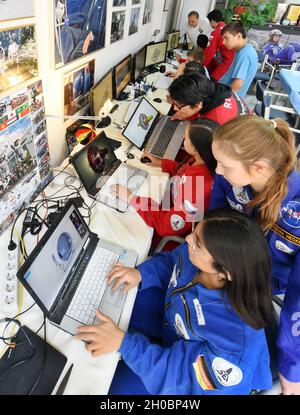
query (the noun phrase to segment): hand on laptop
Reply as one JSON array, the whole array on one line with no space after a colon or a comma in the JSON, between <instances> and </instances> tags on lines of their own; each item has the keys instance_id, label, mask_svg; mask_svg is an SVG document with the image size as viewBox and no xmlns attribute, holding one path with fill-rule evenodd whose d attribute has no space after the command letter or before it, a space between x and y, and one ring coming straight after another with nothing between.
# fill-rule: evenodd
<instances>
[{"instance_id":1,"label":"hand on laptop","mask_svg":"<svg viewBox=\"0 0 300 415\"><path fill-rule=\"evenodd\" d=\"M124 200L124 201L129 203L129 200L132 198L133 194L130 189L125 186L118 184L111 186L111 189L112 191L119 199Z\"/></svg>"},{"instance_id":2,"label":"hand on laptop","mask_svg":"<svg viewBox=\"0 0 300 415\"><path fill-rule=\"evenodd\" d=\"M120 285L125 284L124 293L127 293L131 289L139 285L141 281L141 274L137 269L133 268L127 267L117 262L113 267L112 271L108 274L107 279L107 283L110 284L114 281L113 291L119 288Z\"/></svg>"},{"instance_id":3,"label":"hand on laptop","mask_svg":"<svg viewBox=\"0 0 300 415\"><path fill-rule=\"evenodd\" d=\"M174 78L172 77L176 77L175 76L176 73L171 71L167 71L165 74L166 76Z\"/></svg>"},{"instance_id":4,"label":"hand on laptop","mask_svg":"<svg viewBox=\"0 0 300 415\"><path fill-rule=\"evenodd\" d=\"M141 157L148 157L151 161L151 167L161 167L162 161L161 159L145 151L144 153L143 151L143 156Z\"/></svg>"},{"instance_id":5,"label":"hand on laptop","mask_svg":"<svg viewBox=\"0 0 300 415\"><path fill-rule=\"evenodd\" d=\"M91 353L92 357L96 357L105 354L113 352L119 350L125 335L125 333L121 330L118 327L110 318L96 310L96 317L101 320L101 324L90 326L82 326L77 328L77 333L74 338L87 342L85 348Z\"/></svg>"},{"instance_id":6,"label":"hand on laptop","mask_svg":"<svg viewBox=\"0 0 300 415\"><path fill-rule=\"evenodd\" d=\"M171 117L172 120L185 120L186 118L179 113L181 112L178 112L173 115Z\"/></svg>"}]
</instances>

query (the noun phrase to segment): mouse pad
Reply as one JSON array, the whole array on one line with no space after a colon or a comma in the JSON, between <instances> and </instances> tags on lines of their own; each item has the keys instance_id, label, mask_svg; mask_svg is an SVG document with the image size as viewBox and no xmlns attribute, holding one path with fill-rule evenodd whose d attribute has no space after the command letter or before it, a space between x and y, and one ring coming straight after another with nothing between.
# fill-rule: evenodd
<instances>
[{"instance_id":1,"label":"mouse pad","mask_svg":"<svg viewBox=\"0 0 300 415\"><path fill-rule=\"evenodd\" d=\"M9 348L0 360L0 395L28 395L40 376L40 378L31 395L50 395L52 392L62 372L67 361L65 356L47 343L40 337L24 325L23 328L30 339L33 349L20 328L12 341L17 344L14 349Z\"/></svg>"}]
</instances>

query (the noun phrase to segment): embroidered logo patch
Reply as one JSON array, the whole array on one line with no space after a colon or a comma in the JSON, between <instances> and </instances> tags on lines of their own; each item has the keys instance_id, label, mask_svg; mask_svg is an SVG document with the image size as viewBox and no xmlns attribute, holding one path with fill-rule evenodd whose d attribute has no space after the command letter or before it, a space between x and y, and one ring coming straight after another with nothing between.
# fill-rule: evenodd
<instances>
[{"instance_id":1,"label":"embroidered logo patch","mask_svg":"<svg viewBox=\"0 0 300 415\"><path fill-rule=\"evenodd\" d=\"M298 201L289 201L281 210L282 218L283 222L288 225L294 228L300 228L300 202Z\"/></svg>"},{"instance_id":2,"label":"embroidered logo patch","mask_svg":"<svg viewBox=\"0 0 300 415\"><path fill-rule=\"evenodd\" d=\"M174 231L178 231L182 229L185 225L185 223L184 219L180 216L176 214L173 214L170 219L170 223L172 228Z\"/></svg>"},{"instance_id":3,"label":"embroidered logo patch","mask_svg":"<svg viewBox=\"0 0 300 415\"><path fill-rule=\"evenodd\" d=\"M226 360L222 358L218 357L214 358L214 359L212 363L212 368L216 377L220 383L224 386L228 387L229 386L233 386L238 384L242 381L243 375L243 374L240 368Z\"/></svg>"},{"instance_id":4,"label":"embroidered logo patch","mask_svg":"<svg viewBox=\"0 0 300 415\"><path fill-rule=\"evenodd\" d=\"M177 285L177 273L176 266L174 266L172 275L170 280L168 288L169 287L171 286L176 287Z\"/></svg>"},{"instance_id":5,"label":"embroidered logo patch","mask_svg":"<svg viewBox=\"0 0 300 415\"><path fill-rule=\"evenodd\" d=\"M200 325L204 325L206 324L202 309L202 307L198 299L194 299L193 301L195 308L196 313L199 326Z\"/></svg>"},{"instance_id":6,"label":"embroidered logo patch","mask_svg":"<svg viewBox=\"0 0 300 415\"><path fill-rule=\"evenodd\" d=\"M203 390L217 390L216 384L215 383L211 375L210 374L207 364L203 355L199 355L197 359L193 364L197 380L199 384Z\"/></svg>"},{"instance_id":7,"label":"embroidered logo patch","mask_svg":"<svg viewBox=\"0 0 300 415\"><path fill-rule=\"evenodd\" d=\"M293 254L294 252L294 250L292 249L284 243L282 241L278 240L276 240L275 243L276 248L281 251L289 254Z\"/></svg>"},{"instance_id":8,"label":"embroidered logo patch","mask_svg":"<svg viewBox=\"0 0 300 415\"><path fill-rule=\"evenodd\" d=\"M248 195L246 191L245 191L243 187L232 186L234 187L232 189L235 197L238 202L243 204L247 204L249 201L250 200Z\"/></svg>"},{"instance_id":9,"label":"embroidered logo patch","mask_svg":"<svg viewBox=\"0 0 300 415\"><path fill-rule=\"evenodd\" d=\"M183 321L182 317L177 313L175 316L175 327L178 334L180 336L188 340L190 339L189 335Z\"/></svg>"}]
</instances>

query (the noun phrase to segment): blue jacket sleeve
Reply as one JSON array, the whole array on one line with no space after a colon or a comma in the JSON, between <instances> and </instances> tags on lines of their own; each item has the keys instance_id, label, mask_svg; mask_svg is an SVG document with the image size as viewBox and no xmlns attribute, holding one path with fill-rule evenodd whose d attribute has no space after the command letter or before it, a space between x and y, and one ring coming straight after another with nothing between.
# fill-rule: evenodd
<instances>
[{"instance_id":1,"label":"blue jacket sleeve","mask_svg":"<svg viewBox=\"0 0 300 415\"><path fill-rule=\"evenodd\" d=\"M141 289L146 289L152 287L156 287L166 290L169 284L175 264L181 250L184 245L180 245L180 246L172 251L166 252L162 252L155 255L149 259L138 266L137 267L141 274L142 280Z\"/></svg>"},{"instance_id":2,"label":"blue jacket sleeve","mask_svg":"<svg viewBox=\"0 0 300 415\"><path fill-rule=\"evenodd\" d=\"M279 334L277 342L279 348L278 367L279 372L290 382L300 382L300 251L295 259L294 265L290 276L280 316Z\"/></svg>"},{"instance_id":3,"label":"blue jacket sleeve","mask_svg":"<svg viewBox=\"0 0 300 415\"><path fill-rule=\"evenodd\" d=\"M228 356L212 350L205 341L188 341L180 339L169 347L162 347L161 345L150 343L149 339L142 334L132 334L126 333L121 346L120 351L123 359L133 372L137 374L144 384L147 390L152 394L194 394L198 395L211 394L232 394L249 393L251 389L251 377L250 373L254 371L240 366L240 356L231 355L227 361ZM222 378L225 374L226 370L234 371L234 381L226 385L226 378Z\"/></svg>"},{"instance_id":4,"label":"blue jacket sleeve","mask_svg":"<svg viewBox=\"0 0 300 415\"><path fill-rule=\"evenodd\" d=\"M226 197L226 188L225 184L226 184L225 180L222 175L215 174L213 184L210 200L210 209L223 208L229 207L229 204Z\"/></svg>"}]
</instances>

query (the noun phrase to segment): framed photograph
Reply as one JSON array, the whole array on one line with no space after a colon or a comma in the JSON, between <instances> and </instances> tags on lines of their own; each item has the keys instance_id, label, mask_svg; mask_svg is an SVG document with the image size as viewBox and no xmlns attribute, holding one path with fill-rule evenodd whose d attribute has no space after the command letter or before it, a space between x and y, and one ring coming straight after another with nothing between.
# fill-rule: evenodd
<instances>
[{"instance_id":1,"label":"framed photograph","mask_svg":"<svg viewBox=\"0 0 300 415\"><path fill-rule=\"evenodd\" d=\"M163 11L168 11L169 9L169 0L164 0L164 4Z\"/></svg>"},{"instance_id":2,"label":"framed photograph","mask_svg":"<svg viewBox=\"0 0 300 415\"><path fill-rule=\"evenodd\" d=\"M127 6L126 5L126 0L113 0L112 8L113 7Z\"/></svg>"},{"instance_id":3,"label":"framed photograph","mask_svg":"<svg viewBox=\"0 0 300 415\"><path fill-rule=\"evenodd\" d=\"M78 68L73 71L64 74L64 115L73 115L89 103L89 89L94 85L94 80L95 60L93 60Z\"/></svg>"},{"instance_id":4,"label":"framed photograph","mask_svg":"<svg viewBox=\"0 0 300 415\"><path fill-rule=\"evenodd\" d=\"M145 4L143 14L143 18L142 23L143 25L146 24L150 23L152 19L153 5L153 0L145 0Z\"/></svg>"},{"instance_id":5,"label":"framed photograph","mask_svg":"<svg viewBox=\"0 0 300 415\"><path fill-rule=\"evenodd\" d=\"M132 5L136 5L141 4L141 0L132 0Z\"/></svg>"},{"instance_id":6,"label":"framed photograph","mask_svg":"<svg viewBox=\"0 0 300 415\"><path fill-rule=\"evenodd\" d=\"M21 26L13 28L5 29L0 30L0 94L4 91L18 84L38 75L38 66L36 45L35 38L35 25L29 25L27 26Z\"/></svg>"},{"instance_id":7,"label":"framed photograph","mask_svg":"<svg viewBox=\"0 0 300 415\"><path fill-rule=\"evenodd\" d=\"M131 11L129 29L129 35L131 35L137 32L138 32L139 19L140 13L141 8L132 8Z\"/></svg>"},{"instance_id":8,"label":"framed photograph","mask_svg":"<svg viewBox=\"0 0 300 415\"><path fill-rule=\"evenodd\" d=\"M124 30L125 20L126 10L122 11L117 11L112 13L111 32L110 38L110 42L113 43L124 38Z\"/></svg>"},{"instance_id":9,"label":"framed photograph","mask_svg":"<svg viewBox=\"0 0 300 415\"><path fill-rule=\"evenodd\" d=\"M104 47L105 43L106 12L107 6L107 0L53 0L54 22L55 56L55 68L60 67L90 53L94 52Z\"/></svg>"},{"instance_id":10,"label":"framed photograph","mask_svg":"<svg viewBox=\"0 0 300 415\"><path fill-rule=\"evenodd\" d=\"M34 0L2 0L0 3L0 21L4 21L20 19L26 18L34 16Z\"/></svg>"},{"instance_id":11,"label":"framed photograph","mask_svg":"<svg viewBox=\"0 0 300 415\"><path fill-rule=\"evenodd\" d=\"M298 18L299 15L300 17L300 5L292 4L290 4L288 8L286 17L285 18L291 22L296 22Z\"/></svg>"},{"instance_id":12,"label":"framed photograph","mask_svg":"<svg viewBox=\"0 0 300 415\"><path fill-rule=\"evenodd\" d=\"M289 5L286 3L278 3L275 15L273 21L274 22L280 24L281 20Z\"/></svg>"}]
</instances>

